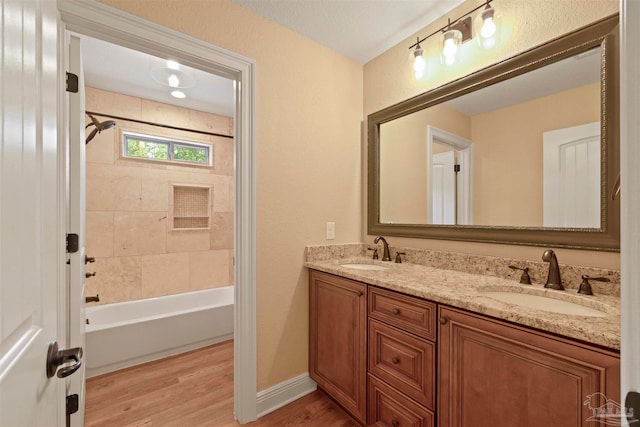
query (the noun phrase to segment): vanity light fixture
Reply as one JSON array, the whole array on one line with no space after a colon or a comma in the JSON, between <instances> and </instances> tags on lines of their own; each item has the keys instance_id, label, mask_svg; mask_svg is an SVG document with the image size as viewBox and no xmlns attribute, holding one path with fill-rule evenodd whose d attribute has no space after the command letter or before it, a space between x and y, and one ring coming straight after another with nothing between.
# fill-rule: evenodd
<instances>
[{"instance_id":1,"label":"vanity light fixture","mask_svg":"<svg viewBox=\"0 0 640 427\"><path fill-rule=\"evenodd\" d=\"M449 19L447 24L423 38L417 38L417 42L409 47L409 49L415 49L413 53L414 57L413 66L416 79L423 78L426 67L426 62L423 56L423 50L420 44L429 38L437 34L442 34L442 61L445 65L449 66L454 64L458 57L459 48L462 43L473 38L472 31L472 14L484 7L484 11L478 15L480 21L478 37L481 46L487 48L494 47L496 40L496 36L498 29L495 19L495 9L489 5L494 0L487 0L477 7L457 18L453 20Z\"/></svg>"}]
</instances>

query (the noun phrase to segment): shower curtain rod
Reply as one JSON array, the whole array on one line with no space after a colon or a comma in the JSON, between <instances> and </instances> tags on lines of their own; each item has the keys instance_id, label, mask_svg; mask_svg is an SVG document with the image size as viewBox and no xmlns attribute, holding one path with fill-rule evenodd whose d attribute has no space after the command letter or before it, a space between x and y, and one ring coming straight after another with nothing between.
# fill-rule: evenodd
<instances>
[{"instance_id":1,"label":"shower curtain rod","mask_svg":"<svg viewBox=\"0 0 640 427\"><path fill-rule=\"evenodd\" d=\"M129 121L137 123L150 125L154 126L183 131L190 132L207 135L220 137L233 139L234 137L232 136L216 133L197 130L185 128L162 124L123 117L106 114L90 111L85 111L86 114L91 114L97 116L110 118L112 119Z\"/></svg>"}]
</instances>

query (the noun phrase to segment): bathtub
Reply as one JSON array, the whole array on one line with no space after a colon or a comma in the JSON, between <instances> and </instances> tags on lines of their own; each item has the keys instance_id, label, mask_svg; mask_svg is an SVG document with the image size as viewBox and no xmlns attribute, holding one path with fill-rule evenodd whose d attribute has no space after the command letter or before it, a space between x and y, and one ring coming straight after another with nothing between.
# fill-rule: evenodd
<instances>
[{"instance_id":1,"label":"bathtub","mask_svg":"<svg viewBox=\"0 0 640 427\"><path fill-rule=\"evenodd\" d=\"M85 360L87 377L94 376L194 349L233 338L234 314L234 286L220 288L126 302L90 307L86 308L86 316L89 322L86 326Z\"/></svg>"}]
</instances>

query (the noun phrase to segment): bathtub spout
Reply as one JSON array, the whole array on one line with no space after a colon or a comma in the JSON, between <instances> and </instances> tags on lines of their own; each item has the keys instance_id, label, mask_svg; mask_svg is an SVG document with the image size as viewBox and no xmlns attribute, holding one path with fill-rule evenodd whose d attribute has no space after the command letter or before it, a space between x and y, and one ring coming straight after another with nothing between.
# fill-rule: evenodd
<instances>
[{"instance_id":1,"label":"bathtub spout","mask_svg":"<svg viewBox=\"0 0 640 427\"><path fill-rule=\"evenodd\" d=\"M99 294L98 294L94 296L89 296L85 297L85 302L87 303L94 302L98 302L100 301L99 296Z\"/></svg>"}]
</instances>

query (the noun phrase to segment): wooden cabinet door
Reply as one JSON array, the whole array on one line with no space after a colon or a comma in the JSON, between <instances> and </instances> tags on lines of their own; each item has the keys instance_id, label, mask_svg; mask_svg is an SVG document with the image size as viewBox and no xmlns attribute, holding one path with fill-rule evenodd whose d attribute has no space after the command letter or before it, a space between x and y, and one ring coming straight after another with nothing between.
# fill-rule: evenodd
<instances>
[{"instance_id":1,"label":"wooden cabinet door","mask_svg":"<svg viewBox=\"0 0 640 427\"><path fill-rule=\"evenodd\" d=\"M362 424L366 424L366 285L358 282L311 270L310 275L310 330L309 339L310 375L317 383L324 390Z\"/></svg>"},{"instance_id":2,"label":"wooden cabinet door","mask_svg":"<svg viewBox=\"0 0 640 427\"><path fill-rule=\"evenodd\" d=\"M604 426L601 410L615 412L615 403L620 402L619 381L620 371L619 358L616 353L458 310L441 307L439 337L439 394L438 427L493 427L500 426L537 427L541 426L584 427Z\"/></svg>"}]
</instances>

